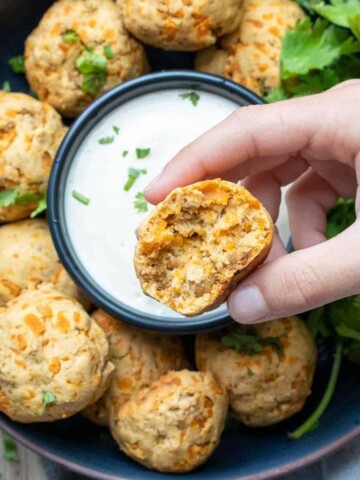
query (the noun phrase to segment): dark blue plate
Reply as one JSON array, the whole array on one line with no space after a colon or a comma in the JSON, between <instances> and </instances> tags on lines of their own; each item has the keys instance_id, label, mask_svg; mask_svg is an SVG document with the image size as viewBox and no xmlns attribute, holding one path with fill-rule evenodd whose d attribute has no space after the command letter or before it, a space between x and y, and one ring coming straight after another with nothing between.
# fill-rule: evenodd
<instances>
[{"instance_id":1,"label":"dark blue plate","mask_svg":"<svg viewBox=\"0 0 360 480\"><path fill-rule=\"evenodd\" d=\"M316 460L342 446L360 433L360 378L358 369L350 364L343 365L339 384L332 403L321 421L319 428L297 442L287 439L287 432L292 430L301 423L319 401L325 386L329 371L331 353L320 357L314 384L314 391L302 412L290 420L276 427L253 430L240 426L234 430L224 432L220 446L205 466L185 476L190 480L257 480L273 478L280 474L292 471ZM74 470L99 480L154 480L180 477L178 475L162 474L150 471L136 464L124 456L113 441L104 439L105 430L95 426L80 416L50 424L23 425L12 422L6 417L0 414L0 427L8 432L24 445ZM10 81L13 90L28 92L28 86L23 76L14 76L7 64L8 58L23 52L23 42L26 36L36 24L47 5L51 3L47 0L37 0L33 3L26 0L0 0L0 85L6 80ZM192 54L172 54L149 48L148 53L154 70L188 68L192 68Z\"/></svg>"}]
</instances>

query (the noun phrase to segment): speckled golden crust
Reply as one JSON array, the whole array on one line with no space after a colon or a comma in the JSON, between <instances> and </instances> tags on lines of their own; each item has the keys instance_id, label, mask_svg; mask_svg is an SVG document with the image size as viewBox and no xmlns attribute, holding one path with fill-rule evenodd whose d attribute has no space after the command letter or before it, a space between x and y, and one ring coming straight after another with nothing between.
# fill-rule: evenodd
<instances>
[{"instance_id":1,"label":"speckled golden crust","mask_svg":"<svg viewBox=\"0 0 360 480\"><path fill-rule=\"evenodd\" d=\"M291 416L301 410L306 399L310 394L316 362L316 349L313 339L302 321L296 317L289 317L253 326L261 337L273 336L280 337L284 347L284 354L280 355L276 347L266 346L262 353L251 356L244 353L238 353L234 350L223 347L220 340L224 332L219 332L211 334L198 334L196 342L196 355L197 367L202 371L211 371L222 385L226 388L229 394L231 412L237 418L248 426L254 427L267 426L277 423Z\"/></svg>"},{"instance_id":2,"label":"speckled golden crust","mask_svg":"<svg viewBox=\"0 0 360 480\"><path fill-rule=\"evenodd\" d=\"M281 43L286 30L294 27L297 22L305 17L304 11L294 2L289 0L245 0L242 12L242 19L237 31L220 39L218 46L212 46L198 53L195 60L195 69L227 77L261 95L267 91L280 85L280 65Z\"/></svg>"},{"instance_id":3,"label":"speckled golden crust","mask_svg":"<svg viewBox=\"0 0 360 480\"><path fill-rule=\"evenodd\" d=\"M16 297L25 289L43 282L50 282L57 290L70 297L77 299L86 308L90 308L90 302L72 280L61 264L57 256L46 220L40 219L34 219L17 222L0 227L0 306Z\"/></svg>"},{"instance_id":4,"label":"speckled golden crust","mask_svg":"<svg viewBox=\"0 0 360 480\"><path fill-rule=\"evenodd\" d=\"M223 429L228 406L228 399L225 392L210 373L193 372L186 370L178 372L169 372L153 383L150 387L139 392L126 403L111 420L111 431L120 448L130 457L149 468L164 472L187 472L197 467L206 461L218 444Z\"/></svg>"},{"instance_id":5,"label":"speckled golden crust","mask_svg":"<svg viewBox=\"0 0 360 480\"><path fill-rule=\"evenodd\" d=\"M109 413L113 408L117 409L136 392L142 388L148 386L162 375L170 370L180 370L188 367L188 362L185 355L181 339L178 337L142 330L126 324L111 317L101 310L97 310L92 316L97 323L106 333L110 348L110 359L115 366L110 387L102 398L95 404L87 408L83 414L96 423L103 425L108 425L109 419Z\"/></svg>"},{"instance_id":6,"label":"speckled golden crust","mask_svg":"<svg viewBox=\"0 0 360 480\"><path fill-rule=\"evenodd\" d=\"M124 18L127 29L137 38L147 44L168 50L193 51L204 48L215 43L218 37L233 31L239 25L242 0L148 0L124 0L125 4L124 11Z\"/></svg>"},{"instance_id":7,"label":"speckled golden crust","mask_svg":"<svg viewBox=\"0 0 360 480\"><path fill-rule=\"evenodd\" d=\"M60 115L49 105L38 101L30 96L19 93L10 93L0 92L0 190L11 189L16 189L21 193L44 194L46 190L51 167L54 157L67 129L63 125ZM0 223L26 218L37 207L37 201L25 206L0 207Z\"/></svg>"},{"instance_id":8,"label":"speckled golden crust","mask_svg":"<svg viewBox=\"0 0 360 480\"><path fill-rule=\"evenodd\" d=\"M77 302L46 286L27 291L0 309L0 386L0 410L14 420L25 423L53 421L73 415L98 398L108 386L114 366L108 361L109 347L105 334ZM45 407L43 400L44 392L50 392L56 396L56 401Z\"/></svg>"},{"instance_id":9,"label":"speckled golden crust","mask_svg":"<svg viewBox=\"0 0 360 480\"><path fill-rule=\"evenodd\" d=\"M26 74L32 89L38 94L40 99L47 101L65 116L74 117L80 114L94 99L95 95L85 94L82 90L82 74L77 70L76 59L84 52L84 47L79 41L70 45L64 41L63 34L68 30L74 30L86 45L94 48L95 53L104 55L104 46L109 44L114 55L112 59L107 59L107 78L106 83L96 96L125 81L145 73L149 68L143 47L126 32L119 9L112 0L61 0L54 3L45 14L37 28L31 34L26 41L25 58Z\"/></svg>"},{"instance_id":10,"label":"speckled golden crust","mask_svg":"<svg viewBox=\"0 0 360 480\"><path fill-rule=\"evenodd\" d=\"M143 223L138 232L139 240L136 248L134 262L137 275L141 283L144 293L167 305L174 310L186 316L194 316L213 309L222 304L238 282L254 270L266 257L271 249L273 234L273 223L270 216L261 203L244 188L233 183L217 179L203 181L189 186L175 189L168 197L155 208Z\"/></svg>"}]
</instances>

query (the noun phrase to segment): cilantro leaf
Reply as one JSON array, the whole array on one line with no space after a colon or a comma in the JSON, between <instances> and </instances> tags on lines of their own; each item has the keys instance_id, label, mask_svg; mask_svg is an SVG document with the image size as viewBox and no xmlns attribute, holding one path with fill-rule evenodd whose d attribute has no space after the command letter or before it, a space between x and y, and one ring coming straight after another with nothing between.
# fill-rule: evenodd
<instances>
[{"instance_id":1,"label":"cilantro leaf","mask_svg":"<svg viewBox=\"0 0 360 480\"><path fill-rule=\"evenodd\" d=\"M44 391L43 394L43 403L45 407L51 406L52 405L56 402L57 398L56 395L49 391Z\"/></svg>"},{"instance_id":2,"label":"cilantro leaf","mask_svg":"<svg viewBox=\"0 0 360 480\"><path fill-rule=\"evenodd\" d=\"M279 101L284 100L290 97L290 95L286 92L284 88L280 86L269 91L265 94L264 99L269 103L274 103Z\"/></svg>"},{"instance_id":3,"label":"cilantro leaf","mask_svg":"<svg viewBox=\"0 0 360 480\"><path fill-rule=\"evenodd\" d=\"M22 194L15 189L8 189L6 190L0 191L0 207L7 207L15 205L24 206L31 204L31 203L38 202L37 206L31 214L30 217L33 218L41 213L46 210L47 206L46 198L46 194L35 194L27 192Z\"/></svg>"},{"instance_id":4,"label":"cilantro leaf","mask_svg":"<svg viewBox=\"0 0 360 480\"><path fill-rule=\"evenodd\" d=\"M14 441L7 433L3 432L2 431L3 443L3 453L4 459L11 462L18 463L19 461L19 455L17 449L16 443Z\"/></svg>"},{"instance_id":5,"label":"cilantro leaf","mask_svg":"<svg viewBox=\"0 0 360 480\"><path fill-rule=\"evenodd\" d=\"M312 70L320 70L330 65L343 55L350 55L360 51L360 44L348 31L329 24L324 20L318 19L313 26L309 18L296 24L294 30L288 30L283 38L281 56L281 75L282 79L286 79L300 75L304 75L308 73Z\"/></svg>"},{"instance_id":6,"label":"cilantro leaf","mask_svg":"<svg viewBox=\"0 0 360 480\"><path fill-rule=\"evenodd\" d=\"M126 157L128 154L129 153L128 150L124 150L122 154L122 157Z\"/></svg>"},{"instance_id":7,"label":"cilantro leaf","mask_svg":"<svg viewBox=\"0 0 360 480\"><path fill-rule=\"evenodd\" d=\"M25 64L24 57L23 55L20 55L10 58L8 62L11 67L13 72L17 74L21 74L25 73Z\"/></svg>"},{"instance_id":8,"label":"cilantro leaf","mask_svg":"<svg viewBox=\"0 0 360 480\"><path fill-rule=\"evenodd\" d=\"M328 239L332 238L337 235L343 231L355 222L356 218L355 207L355 200L351 199L347 200L343 199L339 199L335 207L330 210L328 214L327 221L327 225L326 234Z\"/></svg>"},{"instance_id":9,"label":"cilantro leaf","mask_svg":"<svg viewBox=\"0 0 360 480\"><path fill-rule=\"evenodd\" d=\"M105 45L103 48L105 57L108 59L112 59L114 56L113 50L112 49L110 45Z\"/></svg>"},{"instance_id":10,"label":"cilantro leaf","mask_svg":"<svg viewBox=\"0 0 360 480\"><path fill-rule=\"evenodd\" d=\"M82 89L84 93L88 93L92 95L97 94L106 83L106 71L107 61L105 57L98 54L90 50L88 50L83 52L81 56L76 59L76 65L78 70L83 76Z\"/></svg>"},{"instance_id":11,"label":"cilantro leaf","mask_svg":"<svg viewBox=\"0 0 360 480\"><path fill-rule=\"evenodd\" d=\"M330 4L328 4L323 1L319 3L315 3L313 6L314 11L326 19L330 22L336 25L343 27L349 27L349 17L352 17L360 11L360 0L330 0Z\"/></svg>"},{"instance_id":12,"label":"cilantro leaf","mask_svg":"<svg viewBox=\"0 0 360 480\"><path fill-rule=\"evenodd\" d=\"M313 7L313 2L310 0L295 0L298 5L299 5L311 15L312 15L315 13Z\"/></svg>"},{"instance_id":13,"label":"cilantro leaf","mask_svg":"<svg viewBox=\"0 0 360 480\"><path fill-rule=\"evenodd\" d=\"M90 201L90 199L84 196L78 192L74 190L72 193L73 198L80 202L81 203L85 205L89 205Z\"/></svg>"},{"instance_id":14,"label":"cilantro leaf","mask_svg":"<svg viewBox=\"0 0 360 480\"><path fill-rule=\"evenodd\" d=\"M200 98L199 94L193 91L191 92L178 95L183 99L189 99L194 107L196 107L200 99Z\"/></svg>"},{"instance_id":15,"label":"cilantro leaf","mask_svg":"<svg viewBox=\"0 0 360 480\"><path fill-rule=\"evenodd\" d=\"M137 159L143 159L147 157L150 153L151 149L149 148L143 148L145 149L140 148L136 148L136 153Z\"/></svg>"},{"instance_id":16,"label":"cilantro leaf","mask_svg":"<svg viewBox=\"0 0 360 480\"><path fill-rule=\"evenodd\" d=\"M357 14L349 18L348 19L348 24L356 38L360 41L360 13L357 13Z\"/></svg>"},{"instance_id":17,"label":"cilantro leaf","mask_svg":"<svg viewBox=\"0 0 360 480\"><path fill-rule=\"evenodd\" d=\"M256 330L250 327L237 326L222 337L221 342L224 347L235 349L238 353L242 352L251 355L255 355L261 353L265 345L271 345L278 349L280 353L283 353L283 345L281 341L278 337L262 337L256 333Z\"/></svg>"},{"instance_id":18,"label":"cilantro leaf","mask_svg":"<svg viewBox=\"0 0 360 480\"><path fill-rule=\"evenodd\" d=\"M4 190L0 191L0 207L8 207L14 205L16 201L18 194L17 190L15 189L6 189L8 190Z\"/></svg>"},{"instance_id":19,"label":"cilantro leaf","mask_svg":"<svg viewBox=\"0 0 360 480\"><path fill-rule=\"evenodd\" d=\"M138 192L135 196L134 206L136 210L140 213L143 213L148 211L148 204L144 197L144 195L142 192Z\"/></svg>"},{"instance_id":20,"label":"cilantro leaf","mask_svg":"<svg viewBox=\"0 0 360 480\"><path fill-rule=\"evenodd\" d=\"M62 36L65 43L70 44L70 45L79 42L81 42L81 38L79 34L76 31L69 29L65 31Z\"/></svg>"},{"instance_id":21,"label":"cilantro leaf","mask_svg":"<svg viewBox=\"0 0 360 480\"><path fill-rule=\"evenodd\" d=\"M120 128L116 126L113 126L113 129L117 136L119 134L120 130Z\"/></svg>"},{"instance_id":22,"label":"cilantro leaf","mask_svg":"<svg viewBox=\"0 0 360 480\"><path fill-rule=\"evenodd\" d=\"M44 212L47 208L47 200L46 195L43 195L42 198L39 199L38 205L35 210L32 211L30 217L30 218L34 218Z\"/></svg>"},{"instance_id":23,"label":"cilantro leaf","mask_svg":"<svg viewBox=\"0 0 360 480\"><path fill-rule=\"evenodd\" d=\"M124 188L125 191L129 191L130 189L133 185L138 177L142 174L146 174L148 170L144 169L139 169L131 168L131 166L128 170L128 178Z\"/></svg>"},{"instance_id":24,"label":"cilantro leaf","mask_svg":"<svg viewBox=\"0 0 360 480\"><path fill-rule=\"evenodd\" d=\"M11 86L9 82L10 81L4 81L2 86L2 90L5 92L11 92Z\"/></svg>"},{"instance_id":25,"label":"cilantro leaf","mask_svg":"<svg viewBox=\"0 0 360 480\"><path fill-rule=\"evenodd\" d=\"M98 140L98 143L102 145L109 144L113 143L114 141L114 136L110 136L108 137L104 137Z\"/></svg>"}]
</instances>

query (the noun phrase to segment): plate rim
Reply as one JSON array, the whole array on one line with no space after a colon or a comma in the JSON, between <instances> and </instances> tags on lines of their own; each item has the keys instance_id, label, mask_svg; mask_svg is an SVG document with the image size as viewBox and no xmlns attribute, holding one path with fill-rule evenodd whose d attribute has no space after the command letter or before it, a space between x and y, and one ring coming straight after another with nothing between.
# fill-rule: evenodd
<instances>
[{"instance_id":1,"label":"plate rim","mask_svg":"<svg viewBox=\"0 0 360 480\"><path fill-rule=\"evenodd\" d=\"M314 452L299 459L287 463L279 467L272 468L259 473L238 477L230 477L226 480L270 480L288 474L319 461L343 447L353 440L360 436L360 424L347 433ZM110 474L95 470L66 459L61 455L50 452L43 446L31 440L24 435L18 432L15 428L8 424L6 417L0 418L0 428L11 436L23 446L45 458L50 460L73 472L87 476L92 479L99 480L135 480L133 478Z\"/></svg>"}]
</instances>

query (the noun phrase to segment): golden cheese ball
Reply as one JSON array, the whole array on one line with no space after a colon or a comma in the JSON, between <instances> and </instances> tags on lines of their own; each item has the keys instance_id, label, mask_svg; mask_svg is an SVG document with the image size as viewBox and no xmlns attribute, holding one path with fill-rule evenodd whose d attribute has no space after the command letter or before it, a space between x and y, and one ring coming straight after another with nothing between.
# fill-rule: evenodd
<instances>
[{"instance_id":1,"label":"golden cheese ball","mask_svg":"<svg viewBox=\"0 0 360 480\"><path fill-rule=\"evenodd\" d=\"M145 73L149 69L144 50L138 42L129 36L124 26L120 10L112 0L59 0L53 4L45 14L37 27L26 40L25 61L26 74L31 87L38 95L41 100L46 100L65 116L76 117L97 97L114 86Z\"/></svg>"},{"instance_id":2,"label":"golden cheese ball","mask_svg":"<svg viewBox=\"0 0 360 480\"><path fill-rule=\"evenodd\" d=\"M287 29L292 29L298 21L305 18L305 14L298 4L290 0L245 0L242 12L242 18L238 28L235 32L221 38L218 45L210 47L198 53L195 60L195 69L206 72L226 77L246 87L260 95L280 85L280 60L282 39Z\"/></svg>"},{"instance_id":3,"label":"golden cheese ball","mask_svg":"<svg viewBox=\"0 0 360 480\"><path fill-rule=\"evenodd\" d=\"M148 386L159 377L170 370L179 370L189 367L180 337L172 336L140 329L124 323L113 318L101 310L97 310L92 316L93 318L106 334L110 348L110 359L115 367L110 386L103 397L95 404L90 406L83 412L89 419L101 425L108 425L112 409L117 409L128 400L136 392L142 388Z\"/></svg>"},{"instance_id":4,"label":"golden cheese ball","mask_svg":"<svg viewBox=\"0 0 360 480\"><path fill-rule=\"evenodd\" d=\"M0 335L2 339L0 346L0 410L13 420L24 423L39 422L47 422L68 417L80 411L89 404L97 400L107 387L114 367L109 360L109 348L105 333L78 303L46 285L40 288L26 291L0 309Z\"/></svg>"},{"instance_id":5,"label":"golden cheese ball","mask_svg":"<svg viewBox=\"0 0 360 480\"><path fill-rule=\"evenodd\" d=\"M118 410L117 414L111 418L111 430L122 451L138 462L149 468L164 472L180 473L189 471L199 466L207 460L218 444L223 430L228 406L228 399L225 391L217 382L211 373L203 373L184 370L177 372L170 372L161 377L148 388L142 390L136 394Z\"/></svg>"},{"instance_id":6,"label":"golden cheese ball","mask_svg":"<svg viewBox=\"0 0 360 480\"><path fill-rule=\"evenodd\" d=\"M226 331L198 334L196 341L196 362L199 370L212 372L217 379L228 391L231 411L232 415L248 426L253 427L268 426L282 421L301 410L307 398L310 394L316 363L316 349L314 341L302 320L296 317L288 317L268 322L254 325L252 330L261 337L278 337L283 347L283 353L274 345L263 346L263 352L251 355L247 353L238 352L234 349L223 346L221 339Z\"/></svg>"},{"instance_id":7,"label":"golden cheese ball","mask_svg":"<svg viewBox=\"0 0 360 480\"><path fill-rule=\"evenodd\" d=\"M17 204L6 206L0 206L0 223L17 220L28 217L38 204L38 200L19 202L20 196L26 194L45 195L52 164L58 148L67 130L64 126L60 116L50 105L40 102L32 97L24 94L0 92L0 200L4 190L17 190L19 198Z\"/></svg>"},{"instance_id":8,"label":"golden cheese ball","mask_svg":"<svg viewBox=\"0 0 360 480\"><path fill-rule=\"evenodd\" d=\"M122 8L127 29L137 38L147 44L167 50L194 51L204 48L215 43L218 37L235 30L239 23L240 19L242 0L168 0L160 2L156 0L124 0L125 4Z\"/></svg>"},{"instance_id":9,"label":"golden cheese ball","mask_svg":"<svg viewBox=\"0 0 360 480\"><path fill-rule=\"evenodd\" d=\"M18 296L23 290L43 282L51 283L55 289L70 297L77 299L85 308L90 308L90 303L68 274L60 262L54 247L47 222L43 219L36 219L17 222L0 227L0 307L12 299Z\"/></svg>"}]
</instances>

